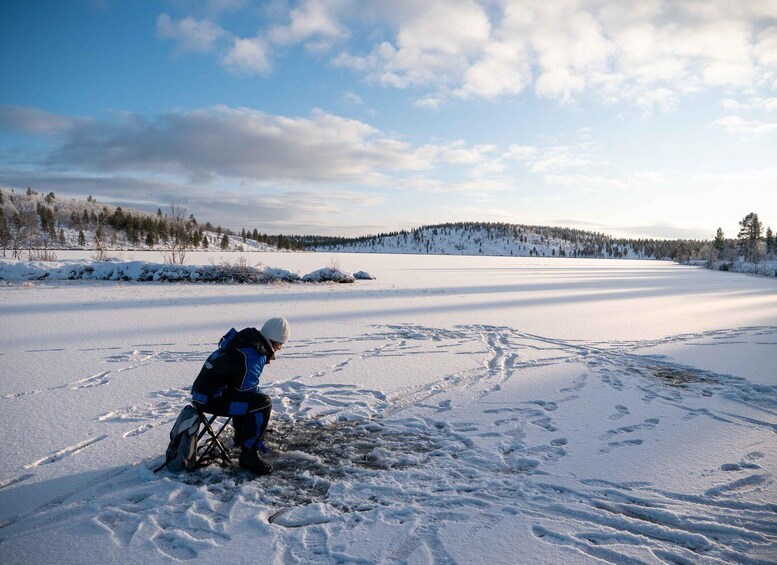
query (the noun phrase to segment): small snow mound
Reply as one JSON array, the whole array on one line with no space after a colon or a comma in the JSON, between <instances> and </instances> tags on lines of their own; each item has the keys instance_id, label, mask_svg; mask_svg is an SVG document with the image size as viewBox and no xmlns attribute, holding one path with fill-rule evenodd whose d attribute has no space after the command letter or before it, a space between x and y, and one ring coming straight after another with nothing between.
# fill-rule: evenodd
<instances>
[{"instance_id":1,"label":"small snow mound","mask_svg":"<svg viewBox=\"0 0 777 565\"><path fill-rule=\"evenodd\" d=\"M365 271L359 271L353 274L353 275L355 279L360 280L375 280L375 277L373 276L369 273Z\"/></svg>"},{"instance_id":2,"label":"small snow mound","mask_svg":"<svg viewBox=\"0 0 777 565\"><path fill-rule=\"evenodd\" d=\"M356 280L353 275L342 270L330 268L322 268L306 275L302 277L302 280L306 282L329 282L329 281L341 283L352 283Z\"/></svg>"},{"instance_id":3,"label":"small snow mound","mask_svg":"<svg viewBox=\"0 0 777 565\"><path fill-rule=\"evenodd\" d=\"M300 280L300 276L295 272L294 272L279 268L267 267L263 271L266 278L270 280L288 282L295 282Z\"/></svg>"}]
</instances>

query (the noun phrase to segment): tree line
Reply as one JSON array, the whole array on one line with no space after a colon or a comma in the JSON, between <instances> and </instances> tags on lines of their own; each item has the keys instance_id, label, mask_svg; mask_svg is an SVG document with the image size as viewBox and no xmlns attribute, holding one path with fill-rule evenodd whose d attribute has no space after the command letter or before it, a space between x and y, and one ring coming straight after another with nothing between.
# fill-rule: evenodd
<instances>
[{"instance_id":1,"label":"tree line","mask_svg":"<svg viewBox=\"0 0 777 565\"><path fill-rule=\"evenodd\" d=\"M360 237L344 237L309 235L271 235L244 228L239 234L208 222L201 224L180 205L172 204L167 212L158 209L156 214L101 204L90 196L84 202L71 199L59 200L53 192L43 195L29 187L24 194L0 188L0 243L3 253L19 259L25 251L30 260L55 260L53 250L65 248L93 248L102 259L107 249L123 243L135 248L162 249L170 262L182 263L187 250L229 249L232 239L250 240L283 250L308 250L355 246L377 248L392 240L396 245L413 243L429 252L436 237L458 233L467 236L529 245L558 243L558 257L615 258L634 256L683 262L692 259L729 262L741 260L756 263L777 253L777 244L771 228L764 228L757 214L752 212L743 218L737 238L726 238L720 227L712 241L679 239L671 240L615 238L602 233L571 228L490 222L461 222L445 223Z\"/></svg>"},{"instance_id":2,"label":"tree line","mask_svg":"<svg viewBox=\"0 0 777 565\"><path fill-rule=\"evenodd\" d=\"M536 226L495 222L458 222L423 226L413 229L352 238L328 236L303 236L298 239L310 249L323 248L327 249L352 246L379 247L392 240L403 243L425 244L439 235L450 235L456 232L466 237L470 234L484 235L487 239L525 244L534 243L546 244L551 241L560 242L558 256L565 257L600 258L619 258L635 255L640 257L684 261L701 256L706 242L698 240L671 240L615 238L602 233L570 228L547 226Z\"/></svg>"},{"instance_id":3,"label":"tree line","mask_svg":"<svg viewBox=\"0 0 777 565\"><path fill-rule=\"evenodd\" d=\"M18 260L26 252L30 260L55 260L54 249L89 248L96 250L99 259L105 258L108 249L123 243L136 248L163 249L171 262L182 263L186 250L217 248L226 249L230 248L230 237L236 236L231 230L207 223L201 226L193 215L186 215L186 207L172 203L167 214L159 208L156 214L125 210L121 207L100 204L90 195L84 203L72 199L60 201L52 191L43 196L29 187L23 195L0 189L0 246L5 257L8 253Z\"/></svg>"},{"instance_id":4,"label":"tree line","mask_svg":"<svg viewBox=\"0 0 777 565\"><path fill-rule=\"evenodd\" d=\"M727 239L722 229L718 228L712 243L712 252L708 258L710 262L720 261L724 263L723 268L725 269L728 263L736 262L740 258L746 262L757 264L764 260L774 259L777 254L777 240L771 227L767 227L764 233L764 227L757 213L751 212L744 217L739 223L740 228L736 238Z\"/></svg>"}]
</instances>

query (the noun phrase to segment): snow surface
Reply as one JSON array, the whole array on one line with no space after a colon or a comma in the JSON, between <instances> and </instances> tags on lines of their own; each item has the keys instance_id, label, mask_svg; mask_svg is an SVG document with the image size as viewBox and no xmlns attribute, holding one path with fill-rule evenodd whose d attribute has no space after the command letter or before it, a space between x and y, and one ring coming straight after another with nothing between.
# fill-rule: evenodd
<instances>
[{"instance_id":1,"label":"snow surface","mask_svg":"<svg viewBox=\"0 0 777 565\"><path fill-rule=\"evenodd\" d=\"M364 269L378 278L353 285L236 285L103 281L49 281L0 284L0 420L4 449L0 464L0 563L218 562L505 563L763 563L777 560L777 287L774 280L661 262L490 257L342 255L336 259L349 273ZM209 467L190 474L152 473L162 459L168 432L204 359L229 327L243 328L282 314L292 323L292 339L262 375L263 390L275 400L268 457L277 469L273 475L257 479L236 468ZM323 264L322 254L267 254L260 261L289 271L310 272ZM155 260L135 253L133 260Z\"/></svg>"}]
</instances>

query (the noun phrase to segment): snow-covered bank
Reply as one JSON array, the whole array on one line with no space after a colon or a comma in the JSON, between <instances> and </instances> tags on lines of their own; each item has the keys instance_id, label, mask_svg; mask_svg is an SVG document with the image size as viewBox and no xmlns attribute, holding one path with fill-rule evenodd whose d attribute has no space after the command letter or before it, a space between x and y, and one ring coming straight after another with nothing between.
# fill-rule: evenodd
<instances>
[{"instance_id":1,"label":"snow-covered bank","mask_svg":"<svg viewBox=\"0 0 777 565\"><path fill-rule=\"evenodd\" d=\"M161 264L142 261L123 262L118 260L108 261L81 260L59 261L23 261L11 259L0 259L0 281L37 281L90 280L150 282L228 282L264 284L274 282L328 282L351 283L357 279L351 274L334 268L322 268L303 276L287 270L260 265L255 267L244 264L194 265Z\"/></svg>"},{"instance_id":2,"label":"snow-covered bank","mask_svg":"<svg viewBox=\"0 0 777 565\"><path fill-rule=\"evenodd\" d=\"M205 561L430 563L695 562L770 562L777 553L777 377L777 296L773 279L735 276L699 268L657 262L445 257L361 256L355 259L378 278L370 285L152 285L131 283L71 284L48 282L0 287L0 420L6 456L0 459L0 563ZM227 328L255 325L276 314L290 318L293 338L263 375L264 391L275 399L269 457L279 471L256 481L237 469L208 468L189 475L151 474L161 460L168 432L204 359ZM322 256L285 254L266 263L310 273ZM349 256L341 264L355 271Z\"/></svg>"},{"instance_id":3,"label":"snow-covered bank","mask_svg":"<svg viewBox=\"0 0 777 565\"><path fill-rule=\"evenodd\" d=\"M701 262L701 261L694 263L702 265L714 270L726 272L733 272L758 275L762 276L773 277L777 277L777 261L773 260L768 260L757 263L741 261L737 261L733 262L729 261Z\"/></svg>"}]
</instances>

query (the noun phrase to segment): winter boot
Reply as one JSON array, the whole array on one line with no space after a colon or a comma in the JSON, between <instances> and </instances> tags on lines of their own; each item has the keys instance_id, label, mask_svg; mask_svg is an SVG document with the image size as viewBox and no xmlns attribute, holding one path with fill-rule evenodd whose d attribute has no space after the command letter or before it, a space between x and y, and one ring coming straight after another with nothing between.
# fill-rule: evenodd
<instances>
[{"instance_id":1,"label":"winter boot","mask_svg":"<svg viewBox=\"0 0 777 565\"><path fill-rule=\"evenodd\" d=\"M255 449L244 448L242 448L239 460L239 466L257 475L266 475L272 473L273 469L272 465L264 461L259 455Z\"/></svg>"}]
</instances>

